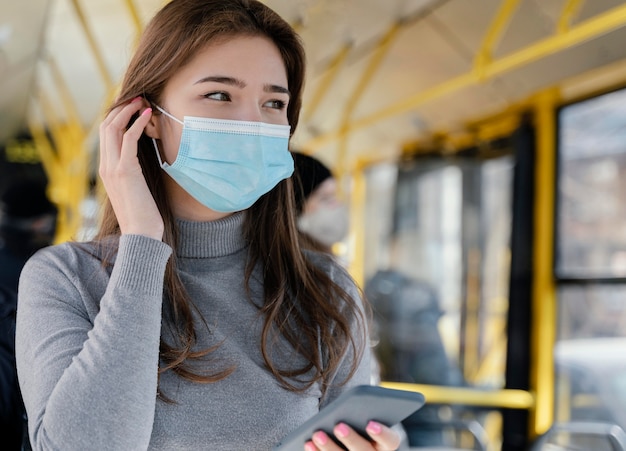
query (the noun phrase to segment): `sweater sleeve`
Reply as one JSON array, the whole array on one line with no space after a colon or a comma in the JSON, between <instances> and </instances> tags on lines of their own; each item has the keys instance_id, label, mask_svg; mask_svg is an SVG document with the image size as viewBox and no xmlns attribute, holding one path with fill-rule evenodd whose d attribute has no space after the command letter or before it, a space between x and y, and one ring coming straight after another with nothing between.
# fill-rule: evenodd
<instances>
[{"instance_id":1,"label":"sweater sleeve","mask_svg":"<svg viewBox=\"0 0 626 451\"><path fill-rule=\"evenodd\" d=\"M81 289L90 285L89 269L68 263L71 255L47 250L41 251L28 261L22 272L19 289L16 337L16 354L18 374L29 421L29 436L34 450L83 450L87 449L132 450L147 449L151 435L156 398L164 271L172 249L162 242L138 235L125 235L120 238L118 254L106 289L99 303L99 311L92 322L81 298Z\"/></svg>"}]
</instances>

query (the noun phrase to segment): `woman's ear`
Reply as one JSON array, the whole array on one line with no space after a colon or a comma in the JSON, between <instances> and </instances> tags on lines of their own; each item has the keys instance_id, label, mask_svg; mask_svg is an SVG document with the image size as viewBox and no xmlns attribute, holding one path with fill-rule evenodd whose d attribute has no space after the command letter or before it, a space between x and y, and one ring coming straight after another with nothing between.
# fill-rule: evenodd
<instances>
[{"instance_id":1,"label":"woman's ear","mask_svg":"<svg viewBox=\"0 0 626 451\"><path fill-rule=\"evenodd\" d=\"M144 130L144 132L148 137L156 139L160 139L160 130L158 116L160 116L159 114L155 114L156 110L154 107L149 121Z\"/></svg>"}]
</instances>

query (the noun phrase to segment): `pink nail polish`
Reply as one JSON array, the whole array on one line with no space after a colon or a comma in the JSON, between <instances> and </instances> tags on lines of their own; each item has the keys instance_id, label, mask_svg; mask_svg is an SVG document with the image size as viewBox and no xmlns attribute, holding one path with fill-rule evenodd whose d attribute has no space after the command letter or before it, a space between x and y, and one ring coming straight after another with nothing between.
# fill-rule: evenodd
<instances>
[{"instance_id":1,"label":"pink nail polish","mask_svg":"<svg viewBox=\"0 0 626 451\"><path fill-rule=\"evenodd\" d=\"M335 433L340 437L342 438L347 437L350 431L347 425L343 423L339 423L335 428Z\"/></svg>"},{"instance_id":2,"label":"pink nail polish","mask_svg":"<svg viewBox=\"0 0 626 451\"><path fill-rule=\"evenodd\" d=\"M370 421L367 425L365 430L369 433L376 435L381 433L382 431L382 427L380 424L373 421Z\"/></svg>"},{"instance_id":3,"label":"pink nail polish","mask_svg":"<svg viewBox=\"0 0 626 451\"><path fill-rule=\"evenodd\" d=\"M152 112L152 108L147 108L140 114L143 116L148 114Z\"/></svg>"},{"instance_id":4,"label":"pink nail polish","mask_svg":"<svg viewBox=\"0 0 626 451\"><path fill-rule=\"evenodd\" d=\"M131 100L131 104L132 103L136 102L142 99L141 95L136 97Z\"/></svg>"},{"instance_id":5,"label":"pink nail polish","mask_svg":"<svg viewBox=\"0 0 626 451\"><path fill-rule=\"evenodd\" d=\"M316 449L315 445L311 442L310 441L305 443L305 451L316 451Z\"/></svg>"},{"instance_id":6,"label":"pink nail polish","mask_svg":"<svg viewBox=\"0 0 626 451\"><path fill-rule=\"evenodd\" d=\"M325 445L328 441L329 439L327 435L323 431L319 431L314 433L312 437L314 442L319 445Z\"/></svg>"}]
</instances>

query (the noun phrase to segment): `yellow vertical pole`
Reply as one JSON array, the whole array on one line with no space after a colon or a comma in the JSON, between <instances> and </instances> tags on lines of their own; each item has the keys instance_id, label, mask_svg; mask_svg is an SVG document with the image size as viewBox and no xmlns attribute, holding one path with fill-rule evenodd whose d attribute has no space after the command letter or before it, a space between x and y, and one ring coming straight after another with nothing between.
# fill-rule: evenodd
<instances>
[{"instance_id":1,"label":"yellow vertical pole","mask_svg":"<svg viewBox=\"0 0 626 451\"><path fill-rule=\"evenodd\" d=\"M480 311L480 266L482 257L480 249L474 247L468 250L467 261L468 271L466 281L466 314L464 339L465 345L463 364L463 372L466 379L470 382L476 382L476 376L478 371L480 358L479 354L480 336L479 311Z\"/></svg>"},{"instance_id":2,"label":"yellow vertical pole","mask_svg":"<svg viewBox=\"0 0 626 451\"><path fill-rule=\"evenodd\" d=\"M555 107L558 100L558 90L550 89L538 94L535 107L536 119L536 162L534 238L533 248L534 254L533 267L534 277L532 296L531 365L530 389L537 395L535 409L531 411L530 432L531 438L547 431L553 422L554 412L554 385L555 381L553 364L554 354L553 350L556 334L556 298L553 271L554 218L555 210L556 128Z\"/></svg>"},{"instance_id":3,"label":"yellow vertical pole","mask_svg":"<svg viewBox=\"0 0 626 451\"><path fill-rule=\"evenodd\" d=\"M348 270L356 282L360 287L364 287L364 275L365 241L365 221L366 191L367 187L365 174L363 165L358 161L352 173L352 187L350 199L350 236L353 252L348 263Z\"/></svg>"}]
</instances>

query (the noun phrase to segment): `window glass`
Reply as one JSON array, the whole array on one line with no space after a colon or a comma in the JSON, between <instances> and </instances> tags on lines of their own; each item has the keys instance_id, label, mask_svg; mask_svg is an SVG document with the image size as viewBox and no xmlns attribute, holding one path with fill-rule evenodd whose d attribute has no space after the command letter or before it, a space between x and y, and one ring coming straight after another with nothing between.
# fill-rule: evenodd
<instances>
[{"instance_id":1,"label":"window glass","mask_svg":"<svg viewBox=\"0 0 626 451\"><path fill-rule=\"evenodd\" d=\"M559 111L558 182L557 191L556 276L561 277L582 278L595 277L626 277L626 90L620 90L564 107Z\"/></svg>"},{"instance_id":2,"label":"window glass","mask_svg":"<svg viewBox=\"0 0 626 451\"><path fill-rule=\"evenodd\" d=\"M615 284L577 284L561 286L558 291L559 303L559 323L558 338L555 348L556 402L555 420L560 421L590 421L616 423L626 430L626 301L626 286Z\"/></svg>"}]
</instances>

